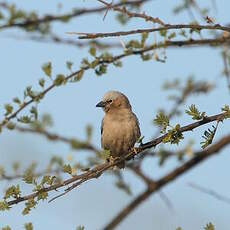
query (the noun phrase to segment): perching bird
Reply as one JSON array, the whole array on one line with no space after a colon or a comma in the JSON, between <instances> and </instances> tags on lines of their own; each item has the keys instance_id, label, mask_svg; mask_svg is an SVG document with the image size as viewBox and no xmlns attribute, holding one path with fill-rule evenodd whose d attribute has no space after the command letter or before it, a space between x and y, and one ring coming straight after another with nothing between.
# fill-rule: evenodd
<instances>
[{"instance_id":1,"label":"perching bird","mask_svg":"<svg viewBox=\"0 0 230 230\"><path fill-rule=\"evenodd\" d=\"M139 123L136 115L132 112L132 108L127 97L123 94L117 91L108 91L104 96L102 100L95 107L102 107L105 113L105 115L102 121L101 128L101 145L103 149L108 150L113 158L121 157L127 155L134 146L136 142L140 137L141 133L140 132ZM119 168L124 168L126 162L123 162L118 165Z\"/></svg>"}]
</instances>

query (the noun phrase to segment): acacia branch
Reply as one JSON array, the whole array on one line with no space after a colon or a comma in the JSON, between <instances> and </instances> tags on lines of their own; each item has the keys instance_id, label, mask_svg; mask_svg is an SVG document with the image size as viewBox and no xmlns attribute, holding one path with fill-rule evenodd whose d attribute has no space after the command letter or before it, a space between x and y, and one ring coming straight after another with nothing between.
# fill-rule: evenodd
<instances>
[{"instance_id":1,"label":"acacia branch","mask_svg":"<svg viewBox=\"0 0 230 230\"><path fill-rule=\"evenodd\" d=\"M203 39L193 40L191 39L183 41L165 41L165 42L148 46L142 49L126 52L116 56L114 56L110 59L100 60L95 67L96 67L102 64L110 64L129 56L137 55L141 55L145 53L159 48L176 47L190 46L203 45L215 45L213 46L228 44L230 43L230 37L219 37L221 38L213 39ZM5 117L1 122L0 120L0 128L5 126L9 121L17 117L17 115L31 104L35 102L38 98L42 98L49 92L57 86L53 83L48 87L41 92L40 92L38 96L30 99L29 100L22 103L18 109L9 115ZM76 71L65 77L65 81L69 81L70 80L82 71L85 71L91 69L88 65L87 67L83 67L77 71Z\"/></svg>"},{"instance_id":2,"label":"acacia branch","mask_svg":"<svg viewBox=\"0 0 230 230\"><path fill-rule=\"evenodd\" d=\"M45 170L40 172L34 173L33 172L33 177L36 178L44 176L46 174L50 174L50 173L54 174L58 174L64 171L63 170L62 168L58 168L53 170L47 169ZM19 174L12 175L8 175L4 173L0 174L0 181L3 180L5 180L10 181L20 179L24 177L24 174L23 173Z\"/></svg>"},{"instance_id":3,"label":"acacia branch","mask_svg":"<svg viewBox=\"0 0 230 230\"><path fill-rule=\"evenodd\" d=\"M148 15L147 15L144 13L136 13L128 11L124 6L121 9L120 7L115 5L115 4L113 5L112 3L110 4L106 2L103 0L96 0L99 2L105 5L106 7L107 5L107 9L111 9L115 11L119 12L128 16L128 17L132 17L141 18L145 20L146 21L148 21L162 25L165 25L164 22L157 17L152 17Z\"/></svg>"},{"instance_id":4,"label":"acacia branch","mask_svg":"<svg viewBox=\"0 0 230 230\"><path fill-rule=\"evenodd\" d=\"M69 45L74 47L83 48L93 46L101 50L111 48L122 48L121 44L117 42L110 43L108 42L103 42L96 40L95 40L88 42L80 42L73 39L68 39L60 37L59 36L52 33L47 36L30 35L24 36L20 36L12 34L11 34L6 37L11 38L18 40L29 40L42 43L53 43L65 45Z\"/></svg>"},{"instance_id":5,"label":"acacia branch","mask_svg":"<svg viewBox=\"0 0 230 230\"><path fill-rule=\"evenodd\" d=\"M100 38L111 37L124 36L136 34L149 33L159 31L163 31L174 30L183 29L202 30L218 30L228 32L230 32L230 27L226 26L222 26L219 24L214 25L210 25L184 24L176 24L174 25L166 25L161 27L155 28L145 29L141 29L126 31L121 31L105 33L85 33L73 32L69 33L72 34L83 35L78 37L80 39L91 39Z\"/></svg>"},{"instance_id":6,"label":"acacia branch","mask_svg":"<svg viewBox=\"0 0 230 230\"><path fill-rule=\"evenodd\" d=\"M211 189L203 187L203 186L198 185L194 183L189 183L188 185L194 189L195 189L201 192L209 195L220 201L230 204L230 198L222 195Z\"/></svg>"},{"instance_id":7,"label":"acacia branch","mask_svg":"<svg viewBox=\"0 0 230 230\"><path fill-rule=\"evenodd\" d=\"M104 172L125 160L129 160L139 154L145 150L150 148L155 147L162 142L167 135L167 132L166 134L142 145L139 147L134 149L128 154L124 157L116 159L112 162L106 162L102 164L96 166L86 172L76 175L71 178L64 181L44 188L38 191L28 195L17 198L8 202L9 206L31 199L33 199L43 192L47 192L55 190L62 187L70 186L65 189L65 194L83 183L92 179L100 177ZM163 185L167 183L179 175L186 171L187 167L190 168L198 162L204 159L209 155L215 152L219 151L220 147L224 146L230 142L230 135L220 140L217 144L216 144L202 151L197 153L198 155L183 165L184 167L181 166L170 174L167 175L157 182L158 186L158 189ZM227 113L221 113L213 116L206 117L202 120L197 122L192 123L179 129L178 132L183 132L190 131L198 127L216 120L222 120ZM155 183L150 186L147 187L153 187L155 190Z\"/></svg>"},{"instance_id":8,"label":"acacia branch","mask_svg":"<svg viewBox=\"0 0 230 230\"><path fill-rule=\"evenodd\" d=\"M103 7L98 7L90 9L85 8L79 9L74 10L73 12L61 15L55 16L57 15L46 15L43 17L34 20L28 19L23 20L25 21L2 25L0 26L0 30L3 29L11 28L15 27L22 28L26 28L30 26L57 21L62 21L68 19L68 20L73 18L88 14L99 13L104 11L107 10L107 6ZM122 2L122 1L116 4L114 4L114 7L124 6L125 5L129 6L129 5L133 6L137 5L138 6L150 0L134 0L132 1L128 1Z\"/></svg>"},{"instance_id":9,"label":"acacia branch","mask_svg":"<svg viewBox=\"0 0 230 230\"><path fill-rule=\"evenodd\" d=\"M68 144L74 148L74 143L78 144L77 145L75 148L83 150L89 150L95 152L97 155L101 151L87 141L80 141L74 138L69 138L62 136L58 134L52 133L46 130L37 128L35 129L27 127L15 126L15 130L26 133L30 133L37 134L43 136L52 141L59 141Z\"/></svg>"},{"instance_id":10,"label":"acacia branch","mask_svg":"<svg viewBox=\"0 0 230 230\"><path fill-rule=\"evenodd\" d=\"M230 144L230 135L227 135L214 144L208 148L204 150L196 152L194 157L182 165L172 171L153 183L152 182L152 186L148 187L144 192L139 195L129 204L108 224L104 227L104 230L112 230L118 225L133 211L141 204L146 200L154 193L159 190L164 186L176 179L180 176L208 158L213 155L217 153L223 148L227 145Z\"/></svg>"}]
</instances>

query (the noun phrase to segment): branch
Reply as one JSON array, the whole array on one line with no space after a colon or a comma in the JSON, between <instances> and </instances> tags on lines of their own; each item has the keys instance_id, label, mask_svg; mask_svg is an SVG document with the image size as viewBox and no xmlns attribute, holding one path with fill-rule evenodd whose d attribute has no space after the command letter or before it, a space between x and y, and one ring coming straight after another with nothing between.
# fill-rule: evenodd
<instances>
[{"instance_id":1,"label":"branch","mask_svg":"<svg viewBox=\"0 0 230 230\"><path fill-rule=\"evenodd\" d=\"M6 37L11 38L18 40L31 40L36 42L47 43L54 43L59 44L68 45L81 48L93 46L101 50L111 48L122 48L121 44L117 42L116 44L115 42L113 43L103 42L95 40L88 42L80 42L73 39L66 39L52 33L47 36L39 36L35 35L23 36L13 35L11 34Z\"/></svg>"},{"instance_id":2,"label":"branch","mask_svg":"<svg viewBox=\"0 0 230 230\"><path fill-rule=\"evenodd\" d=\"M106 230L112 230L118 225L134 210L143 202L149 198L152 194L159 190L164 186L176 179L180 176L208 158L213 155L217 153L223 148L227 145L230 144L230 135L227 135L217 142L205 150L196 152L194 157L182 165L153 183L151 187L147 188L144 192L139 195L129 204L103 229Z\"/></svg>"},{"instance_id":3,"label":"branch","mask_svg":"<svg viewBox=\"0 0 230 230\"><path fill-rule=\"evenodd\" d=\"M64 194L65 194L83 183L92 179L100 177L105 171L112 168L125 160L129 160L131 159L145 150L150 148L155 147L162 142L167 135L167 132L166 134L142 145L139 147L134 149L128 154L125 157L116 159L112 162L106 162L102 164L96 166L88 171L75 176L60 183L49 186L31 194L17 198L8 202L9 206L28 200L33 199L43 192L47 192L55 190L62 187L70 186L66 188ZM177 169L171 174L166 175L166 176L157 182L158 189L163 185L167 183L177 176L181 174L185 171L187 167L191 167L208 156L215 152L219 151L220 147L224 146L230 142L230 135L229 135L216 144L202 151L201 154L198 152L196 157L195 157L184 164L184 169L182 166ZM213 116L207 117L202 120L188 125L180 128L177 132L184 132L192 130L198 127L216 120L222 120L227 113L221 113ZM155 182L149 186L150 187L155 189Z\"/></svg>"},{"instance_id":4,"label":"branch","mask_svg":"<svg viewBox=\"0 0 230 230\"><path fill-rule=\"evenodd\" d=\"M12 27L26 28L33 25L38 25L43 23L47 23L55 21L62 21L68 19L70 19L87 14L98 13L102 12L108 9L106 5L105 7L103 7L88 9L85 8L73 10L75 11L73 12L57 16L53 15L45 15L45 16L34 20L28 19L27 19L22 22L18 22L10 24L8 24L0 26L0 31L1 29L14 28ZM134 0L132 1L124 1L126 2L121 1L120 3L114 4L114 7L117 7L127 5L140 5L150 0Z\"/></svg>"},{"instance_id":5,"label":"branch","mask_svg":"<svg viewBox=\"0 0 230 230\"><path fill-rule=\"evenodd\" d=\"M177 24L173 25L166 25L161 27L148 29L140 29L128 31L121 31L105 33L86 33L72 32L68 34L72 34L83 35L78 37L80 39L91 39L100 38L111 37L124 36L136 34L149 33L158 31L162 31L183 29L202 30L218 30L223 31L230 32L230 27L226 26L222 26L218 24L214 25L199 25L193 24L195 25L189 24Z\"/></svg>"},{"instance_id":6,"label":"branch","mask_svg":"<svg viewBox=\"0 0 230 230\"><path fill-rule=\"evenodd\" d=\"M89 150L95 152L97 155L101 151L94 146L86 141L80 141L74 138L69 138L53 133L46 131L48 130L40 129L35 129L27 127L15 126L15 130L22 132L29 133L37 134L45 137L50 140L55 141L60 141L68 144L74 148L74 143L77 143L77 149L85 150Z\"/></svg>"},{"instance_id":7,"label":"branch","mask_svg":"<svg viewBox=\"0 0 230 230\"><path fill-rule=\"evenodd\" d=\"M194 183L189 183L188 185L194 189L198 190L199 191L207 194L217 199L218 200L222 201L226 203L230 204L230 198L228 197L226 197L218 193L213 190L203 187Z\"/></svg>"},{"instance_id":8,"label":"branch","mask_svg":"<svg viewBox=\"0 0 230 230\"><path fill-rule=\"evenodd\" d=\"M36 178L43 176L46 174L52 173L53 174L58 174L63 172L63 169L62 168L58 168L53 170L47 169L45 170L40 172L34 173L33 172L33 177ZM24 176L23 172L22 174L8 175L4 173L3 172L0 176L0 181L2 180L6 180L8 181L20 179L24 177Z\"/></svg>"},{"instance_id":9,"label":"branch","mask_svg":"<svg viewBox=\"0 0 230 230\"><path fill-rule=\"evenodd\" d=\"M94 68L102 64L110 64L115 62L126 57L134 55L140 55L150 51L153 50L164 47L164 48L169 47L176 47L200 45L209 45L226 44L230 43L230 37L220 37L222 38L215 39L211 39L191 40L191 39L184 41L166 41L163 43L156 44L146 47L142 49L126 52L116 56L114 56L110 59L104 59L99 61L94 67ZM0 129L6 125L9 121L15 118L16 118L19 113L37 100L42 98L49 92L56 87L55 82L41 92L35 97L32 98L27 101L23 102L18 109L9 115L5 117L1 122L0 120ZM87 67L83 67L77 71L76 71L65 77L65 82L69 81L70 80L83 71L85 71L91 69L89 66L85 66Z\"/></svg>"},{"instance_id":10,"label":"branch","mask_svg":"<svg viewBox=\"0 0 230 230\"><path fill-rule=\"evenodd\" d=\"M109 9L113 9L115 11L119 12L123 14L125 14L129 17L141 18L145 20L146 21L148 21L162 25L165 25L160 19L156 17L152 17L147 15L144 13L143 14L139 13L135 13L128 11L125 7L119 8L118 6L110 4L102 0L96 0L99 2L105 5L106 7L107 5L107 10Z\"/></svg>"}]
</instances>

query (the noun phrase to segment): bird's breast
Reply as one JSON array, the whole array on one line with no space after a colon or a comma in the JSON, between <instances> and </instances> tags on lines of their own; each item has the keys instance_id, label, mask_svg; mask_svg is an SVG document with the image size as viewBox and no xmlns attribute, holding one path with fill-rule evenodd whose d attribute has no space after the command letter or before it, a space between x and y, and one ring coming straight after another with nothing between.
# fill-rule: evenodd
<instances>
[{"instance_id":1,"label":"bird's breast","mask_svg":"<svg viewBox=\"0 0 230 230\"><path fill-rule=\"evenodd\" d=\"M120 156L128 153L130 150L134 145L138 137L137 137L136 133L137 133L135 129L137 129L135 122L131 119L122 120L122 119L113 120L105 119L104 122L103 126L103 130L101 142L104 149L110 150L112 156Z\"/></svg>"}]
</instances>

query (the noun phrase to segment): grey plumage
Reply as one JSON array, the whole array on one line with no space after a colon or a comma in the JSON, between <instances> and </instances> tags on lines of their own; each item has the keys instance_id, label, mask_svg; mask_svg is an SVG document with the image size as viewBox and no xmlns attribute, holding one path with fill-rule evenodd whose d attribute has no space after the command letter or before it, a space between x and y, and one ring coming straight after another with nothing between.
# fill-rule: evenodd
<instances>
[{"instance_id":1,"label":"grey plumage","mask_svg":"<svg viewBox=\"0 0 230 230\"><path fill-rule=\"evenodd\" d=\"M132 112L132 108L127 97L123 94L117 91L108 91L104 96L101 102L97 103L97 107L102 107L105 112L105 115L102 121L101 128L101 146L106 150L110 150L111 156L115 158L116 157L120 157L125 155L129 153L129 152L134 146L136 142L140 137L141 133L140 132L139 123L136 115ZM122 168L124 167L124 163L121 163L118 167Z\"/></svg>"}]
</instances>

